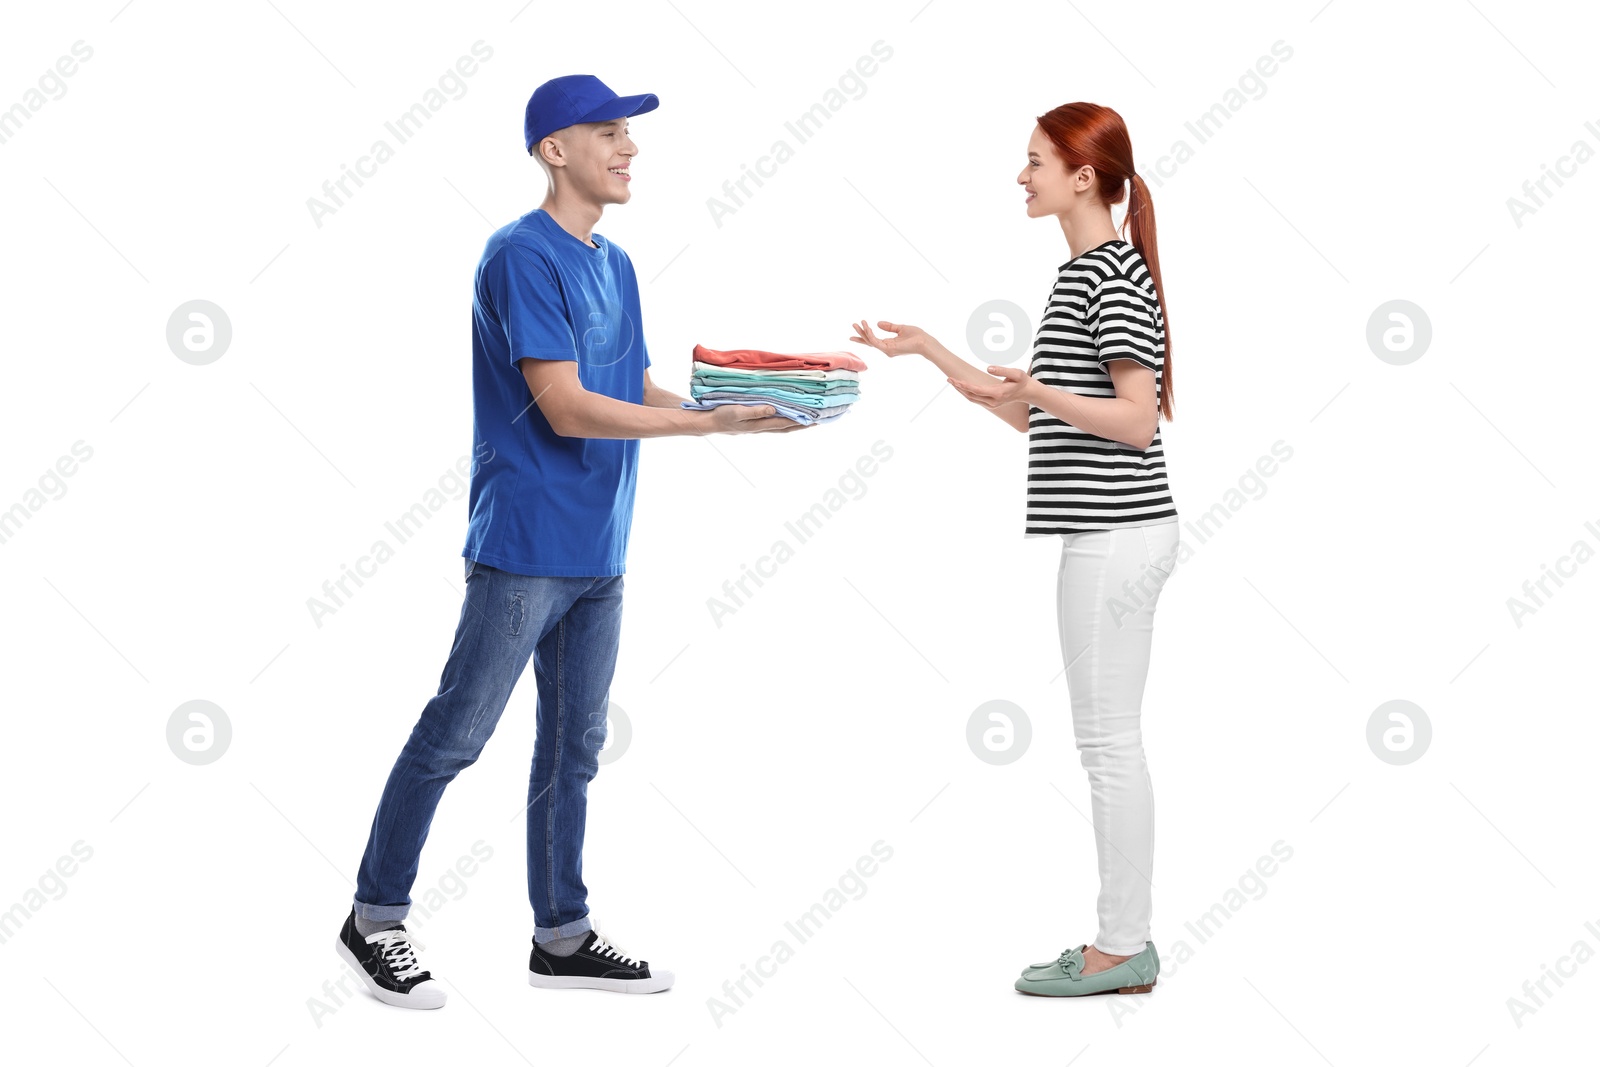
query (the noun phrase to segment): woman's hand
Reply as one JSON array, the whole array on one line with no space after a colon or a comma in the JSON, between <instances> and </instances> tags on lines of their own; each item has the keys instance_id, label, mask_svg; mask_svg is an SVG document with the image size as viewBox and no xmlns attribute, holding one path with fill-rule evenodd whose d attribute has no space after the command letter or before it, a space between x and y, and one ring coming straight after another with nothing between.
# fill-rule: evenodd
<instances>
[{"instance_id":1,"label":"woman's hand","mask_svg":"<svg viewBox=\"0 0 1600 1067\"><path fill-rule=\"evenodd\" d=\"M1009 404L1018 403L1028 404L1037 382L1030 375L1018 368L991 365L985 369L998 378L991 382L971 382L950 378L946 379L967 399L993 409Z\"/></svg>"},{"instance_id":2,"label":"woman's hand","mask_svg":"<svg viewBox=\"0 0 1600 1067\"><path fill-rule=\"evenodd\" d=\"M891 357L901 355L928 355L929 344L933 339L916 325L896 324L882 319L877 323L878 327L896 334L894 338L878 338L864 320L852 325L857 334L847 340L873 347Z\"/></svg>"}]
</instances>

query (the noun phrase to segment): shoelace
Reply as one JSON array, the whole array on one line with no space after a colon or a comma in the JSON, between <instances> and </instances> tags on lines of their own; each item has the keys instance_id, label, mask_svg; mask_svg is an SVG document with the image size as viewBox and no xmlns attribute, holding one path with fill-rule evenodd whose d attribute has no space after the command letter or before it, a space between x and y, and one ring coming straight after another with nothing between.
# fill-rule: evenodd
<instances>
[{"instance_id":1,"label":"shoelace","mask_svg":"<svg viewBox=\"0 0 1600 1067\"><path fill-rule=\"evenodd\" d=\"M412 978L424 972L415 954L415 950L404 930L399 928L393 928L382 932L368 942L377 946L394 977L402 980Z\"/></svg>"},{"instance_id":2,"label":"shoelace","mask_svg":"<svg viewBox=\"0 0 1600 1067\"><path fill-rule=\"evenodd\" d=\"M627 955L597 933L595 942L591 951L597 954L615 959L635 967L642 966L642 961Z\"/></svg>"}]
</instances>

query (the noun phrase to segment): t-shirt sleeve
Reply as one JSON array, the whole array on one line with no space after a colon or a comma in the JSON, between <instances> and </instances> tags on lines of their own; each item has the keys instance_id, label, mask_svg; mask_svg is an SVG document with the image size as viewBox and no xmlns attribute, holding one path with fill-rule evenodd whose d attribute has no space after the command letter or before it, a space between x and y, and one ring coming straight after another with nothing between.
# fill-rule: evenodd
<instances>
[{"instance_id":1,"label":"t-shirt sleeve","mask_svg":"<svg viewBox=\"0 0 1600 1067\"><path fill-rule=\"evenodd\" d=\"M1097 348L1097 360L1103 368L1113 359L1131 359L1147 369L1158 372L1158 331L1154 298L1128 276L1114 274L1101 281L1089 298L1085 314L1087 326Z\"/></svg>"},{"instance_id":2,"label":"t-shirt sleeve","mask_svg":"<svg viewBox=\"0 0 1600 1067\"><path fill-rule=\"evenodd\" d=\"M523 358L578 360L575 337L561 293L548 269L533 252L509 242L490 263L489 290L506 334L510 361L513 367Z\"/></svg>"}]
</instances>

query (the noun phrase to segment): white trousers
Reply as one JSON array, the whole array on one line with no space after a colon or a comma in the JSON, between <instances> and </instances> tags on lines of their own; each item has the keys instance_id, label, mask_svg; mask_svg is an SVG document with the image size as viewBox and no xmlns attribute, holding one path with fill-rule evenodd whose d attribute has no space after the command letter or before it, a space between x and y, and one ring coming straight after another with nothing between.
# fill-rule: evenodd
<instances>
[{"instance_id":1,"label":"white trousers","mask_svg":"<svg viewBox=\"0 0 1600 1067\"><path fill-rule=\"evenodd\" d=\"M1172 570L1180 533L1177 519L1159 524L1065 533L1058 579L1058 623L1070 697L1076 746L1089 781L1099 874L1098 929L1093 946L1110 955L1137 955L1151 938L1153 838L1153 793L1142 743L1140 716L1153 636L1154 611L1161 589Z\"/></svg>"}]
</instances>

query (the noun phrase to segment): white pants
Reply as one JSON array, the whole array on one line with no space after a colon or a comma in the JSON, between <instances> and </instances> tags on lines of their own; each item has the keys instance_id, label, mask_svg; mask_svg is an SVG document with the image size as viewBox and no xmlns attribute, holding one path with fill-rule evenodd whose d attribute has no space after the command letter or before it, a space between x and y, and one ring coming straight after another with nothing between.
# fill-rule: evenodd
<instances>
[{"instance_id":1,"label":"white pants","mask_svg":"<svg viewBox=\"0 0 1600 1067\"><path fill-rule=\"evenodd\" d=\"M1098 929L1093 945L1111 956L1141 953L1150 937L1153 847L1153 793L1142 744L1140 715L1152 641L1154 612L1159 593L1173 567L1180 527L1176 519L1161 524L1065 533L1058 582L1058 622L1072 710L1075 741L1090 782L1092 819L1098 855Z\"/></svg>"}]
</instances>

